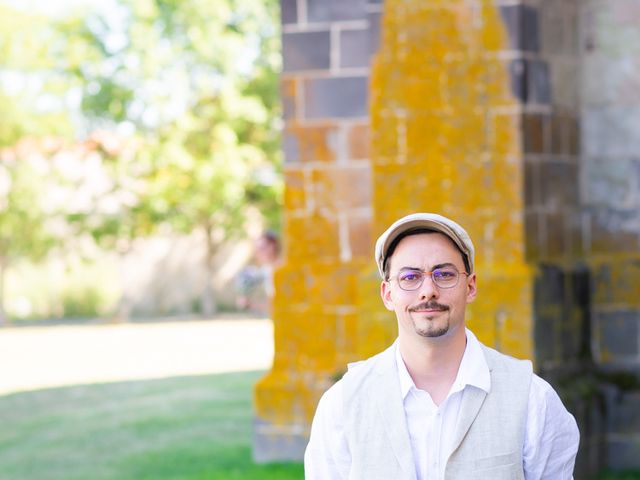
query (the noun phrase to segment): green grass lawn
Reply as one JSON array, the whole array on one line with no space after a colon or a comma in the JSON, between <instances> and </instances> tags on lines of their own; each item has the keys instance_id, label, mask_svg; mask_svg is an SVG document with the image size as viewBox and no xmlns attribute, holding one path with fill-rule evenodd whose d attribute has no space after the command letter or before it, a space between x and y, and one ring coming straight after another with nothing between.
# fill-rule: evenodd
<instances>
[{"instance_id":1,"label":"green grass lawn","mask_svg":"<svg viewBox=\"0 0 640 480\"><path fill-rule=\"evenodd\" d=\"M0 396L0 480L285 480L304 479L302 464L254 465L251 460L251 389L261 373L252 372L70 387ZM640 480L640 472L604 473L597 480Z\"/></svg>"},{"instance_id":2,"label":"green grass lawn","mask_svg":"<svg viewBox=\"0 0 640 480\"><path fill-rule=\"evenodd\" d=\"M70 387L0 396L0 479L5 480L216 480L303 479L302 464L254 465L251 460L251 388L262 373L245 373L175 378L168 379Z\"/></svg>"}]
</instances>

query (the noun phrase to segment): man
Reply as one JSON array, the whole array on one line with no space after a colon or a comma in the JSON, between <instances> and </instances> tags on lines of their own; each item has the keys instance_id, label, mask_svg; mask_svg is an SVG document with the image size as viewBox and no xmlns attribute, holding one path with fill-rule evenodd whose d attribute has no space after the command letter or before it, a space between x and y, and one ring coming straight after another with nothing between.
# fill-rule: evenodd
<instances>
[{"instance_id":1,"label":"man","mask_svg":"<svg viewBox=\"0 0 640 480\"><path fill-rule=\"evenodd\" d=\"M550 385L532 372L531 362L513 359L483 345L465 326L465 308L477 295L473 244L465 230L452 220L432 213L417 213L399 219L380 236L375 246L375 257L382 280L381 297L386 308L395 312L398 324L398 339L390 348L368 360L351 365L346 375L324 394L318 405L305 455L306 480L327 479L434 480L571 479L579 441L579 433L575 421Z\"/></svg>"}]
</instances>

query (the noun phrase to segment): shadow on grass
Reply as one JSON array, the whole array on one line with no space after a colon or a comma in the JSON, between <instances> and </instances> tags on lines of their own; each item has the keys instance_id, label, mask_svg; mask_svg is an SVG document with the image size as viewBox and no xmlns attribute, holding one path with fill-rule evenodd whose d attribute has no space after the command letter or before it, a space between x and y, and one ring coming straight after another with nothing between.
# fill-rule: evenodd
<instances>
[{"instance_id":1,"label":"shadow on grass","mask_svg":"<svg viewBox=\"0 0 640 480\"><path fill-rule=\"evenodd\" d=\"M206 480L303 479L302 464L254 465L251 458L252 387L262 372L241 373L170 378L166 379L76 386L0 396L0 477L4 480L108 480L152 480Z\"/></svg>"}]
</instances>

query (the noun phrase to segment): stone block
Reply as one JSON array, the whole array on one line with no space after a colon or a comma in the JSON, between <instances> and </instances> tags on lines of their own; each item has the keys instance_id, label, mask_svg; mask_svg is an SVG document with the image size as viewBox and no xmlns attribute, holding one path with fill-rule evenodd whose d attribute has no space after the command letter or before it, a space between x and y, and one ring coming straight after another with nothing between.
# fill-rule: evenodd
<instances>
[{"instance_id":1,"label":"stone block","mask_svg":"<svg viewBox=\"0 0 640 480\"><path fill-rule=\"evenodd\" d=\"M565 296L565 284L566 276L562 269L558 266L547 264L541 264L538 269L538 274L535 281L535 301L536 305L563 305Z\"/></svg>"},{"instance_id":2,"label":"stone block","mask_svg":"<svg viewBox=\"0 0 640 480\"><path fill-rule=\"evenodd\" d=\"M632 308L640 309L640 296L638 290L638 285L640 285L640 257L633 257L623 258L616 261L610 259L604 262L594 263L592 267L593 297L593 301L595 305L617 304Z\"/></svg>"},{"instance_id":3,"label":"stone block","mask_svg":"<svg viewBox=\"0 0 640 480\"><path fill-rule=\"evenodd\" d=\"M531 103L543 105L547 105L551 103L551 88L548 64L544 61L534 60L526 61L527 93L526 95L527 103Z\"/></svg>"},{"instance_id":4,"label":"stone block","mask_svg":"<svg viewBox=\"0 0 640 480\"><path fill-rule=\"evenodd\" d=\"M543 366L548 362L554 363L559 356L556 329L556 325L558 321L557 316L549 316L547 312L543 315L536 306L534 330L535 354L535 358L538 363Z\"/></svg>"},{"instance_id":5,"label":"stone block","mask_svg":"<svg viewBox=\"0 0 640 480\"><path fill-rule=\"evenodd\" d=\"M568 58L564 57L551 57L548 59L551 90L551 94L554 106L560 108L567 110L575 111L579 109L580 91L579 86L583 84L584 80L584 75L580 76L577 57Z\"/></svg>"},{"instance_id":6,"label":"stone block","mask_svg":"<svg viewBox=\"0 0 640 480\"><path fill-rule=\"evenodd\" d=\"M504 155L511 158L518 157L522 154L523 133L522 132L522 118L521 114L492 111L486 120L488 127L488 149L493 153L499 155Z\"/></svg>"},{"instance_id":7,"label":"stone block","mask_svg":"<svg viewBox=\"0 0 640 480\"><path fill-rule=\"evenodd\" d=\"M614 106L583 108L581 119L582 134L581 139L582 152L585 156L606 158L611 157L636 157L640 147L640 136L638 132L640 128L640 108L633 106L618 105Z\"/></svg>"},{"instance_id":8,"label":"stone block","mask_svg":"<svg viewBox=\"0 0 640 480\"><path fill-rule=\"evenodd\" d=\"M349 127L347 133L348 155L349 159L368 159L370 154L370 132L368 124L356 124Z\"/></svg>"},{"instance_id":9,"label":"stone block","mask_svg":"<svg viewBox=\"0 0 640 480\"><path fill-rule=\"evenodd\" d=\"M584 56L582 61L583 75L581 83L581 94L585 104L594 107L603 107L609 105L627 106L633 105L637 106L640 102L640 80L638 76L640 65L636 57L613 57L604 53ZM606 75L601 74L606 71Z\"/></svg>"},{"instance_id":10,"label":"stone block","mask_svg":"<svg viewBox=\"0 0 640 480\"><path fill-rule=\"evenodd\" d=\"M506 5L500 6L500 11L508 32L510 48L514 50L537 52L539 51L539 28L538 9L527 5L518 4L516 5Z\"/></svg>"},{"instance_id":11,"label":"stone block","mask_svg":"<svg viewBox=\"0 0 640 480\"><path fill-rule=\"evenodd\" d=\"M537 207L541 205L541 197L539 173L540 162L536 159L525 157L524 166L524 190L525 208L529 209Z\"/></svg>"},{"instance_id":12,"label":"stone block","mask_svg":"<svg viewBox=\"0 0 640 480\"><path fill-rule=\"evenodd\" d=\"M524 151L526 153L540 154L548 151L548 136L549 120L548 115L532 113L523 113L522 122L523 133L522 131Z\"/></svg>"},{"instance_id":13,"label":"stone block","mask_svg":"<svg viewBox=\"0 0 640 480\"><path fill-rule=\"evenodd\" d=\"M502 5L500 8L500 12L508 33L509 41L509 47L513 50L521 50L522 33L521 18L522 5Z\"/></svg>"},{"instance_id":14,"label":"stone block","mask_svg":"<svg viewBox=\"0 0 640 480\"><path fill-rule=\"evenodd\" d=\"M312 172L314 204L318 207L336 213L350 209L365 208L369 206L371 201L371 171L368 165L354 167L329 167L315 170Z\"/></svg>"},{"instance_id":15,"label":"stone block","mask_svg":"<svg viewBox=\"0 0 640 480\"><path fill-rule=\"evenodd\" d=\"M537 9L528 5L522 5L521 21L522 29L522 50L529 52L537 52L540 50L539 29L539 14Z\"/></svg>"},{"instance_id":16,"label":"stone block","mask_svg":"<svg viewBox=\"0 0 640 480\"><path fill-rule=\"evenodd\" d=\"M572 259L584 259L587 253L587 231L584 219L585 216L582 210L582 204L574 208L569 210L567 218L567 233L570 245L570 254Z\"/></svg>"},{"instance_id":17,"label":"stone block","mask_svg":"<svg viewBox=\"0 0 640 480\"><path fill-rule=\"evenodd\" d=\"M367 260L371 257L374 247L375 240L372 235L371 219L369 215L362 215L358 216L349 216L348 223L349 239L351 252L353 257L360 257Z\"/></svg>"},{"instance_id":18,"label":"stone block","mask_svg":"<svg viewBox=\"0 0 640 480\"><path fill-rule=\"evenodd\" d=\"M291 241L285 242L287 258L294 262L311 258L319 260L330 260L339 258L339 236L337 220L318 213L314 213L306 217L290 217L286 219L284 229L284 238ZM298 239L304 239L304 241L295 241Z\"/></svg>"},{"instance_id":19,"label":"stone block","mask_svg":"<svg viewBox=\"0 0 640 480\"><path fill-rule=\"evenodd\" d=\"M576 310L566 309L566 317L563 318L564 323L561 325L560 332L561 358L564 361L568 363L577 360L580 354L582 345L581 342L582 337L581 332L581 324L576 317Z\"/></svg>"},{"instance_id":20,"label":"stone block","mask_svg":"<svg viewBox=\"0 0 640 480\"><path fill-rule=\"evenodd\" d=\"M521 59L517 59L509 62L509 71L511 91L515 98L521 102L526 104L527 96L527 90L528 86L526 74L526 61Z\"/></svg>"},{"instance_id":21,"label":"stone block","mask_svg":"<svg viewBox=\"0 0 640 480\"><path fill-rule=\"evenodd\" d=\"M565 42L565 37L568 33L565 25L566 21L566 13L561 2L548 2L542 4L539 11L540 15L539 24L540 22L540 36L541 51L545 54L556 54L560 52Z\"/></svg>"},{"instance_id":22,"label":"stone block","mask_svg":"<svg viewBox=\"0 0 640 480\"><path fill-rule=\"evenodd\" d=\"M567 137L567 153L571 155L576 155L580 154L580 138L581 132L580 123L579 119L574 116L570 116L568 119L567 130L568 128Z\"/></svg>"},{"instance_id":23,"label":"stone block","mask_svg":"<svg viewBox=\"0 0 640 480\"><path fill-rule=\"evenodd\" d=\"M286 78L281 81L280 89L283 113L283 118L287 120L294 119L297 115L298 109L297 102L298 84L296 79L290 78Z\"/></svg>"},{"instance_id":24,"label":"stone block","mask_svg":"<svg viewBox=\"0 0 640 480\"><path fill-rule=\"evenodd\" d=\"M639 234L640 226L640 212L636 209L632 209L622 210L610 208L589 208L588 210L590 217L590 253L608 253L615 252L619 254L625 253L630 254L637 254L640 250L640 238Z\"/></svg>"},{"instance_id":25,"label":"stone block","mask_svg":"<svg viewBox=\"0 0 640 480\"><path fill-rule=\"evenodd\" d=\"M297 0L280 0L281 20L282 24L294 24L298 22L298 17Z\"/></svg>"},{"instance_id":26,"label":"stone block","mask_svg":"<svg viewBox=\"0 0 640 480\"><path fill-rule=\"evenodd\" d=\"M305 172L298 169L285 168L284 173L285 186L284 193L284 207L285 211L289 211L303 209L306 207L307 197L305 186Z\"/></svg>"},{"instance_id":27,"label":"stone block","mask_svg":"<svg viewBox=\"0 0 640 480\"><path fill-rule=\"evenodd\" d=\"M587 320L590 314L589 310L591 307L591 294L590 290L591 282L591 273L590 269L583 265L571 272L571 301L574 306L578 306L582 309L582 313Z\"/></svg>"},{"instance_id":28,"label":"stone block","mask_svg":"<svg viewBox=\"0 0 640 480\"><path fill-rule=\"evenodd\" d=\"M632 434L640 432L640 392L636 391L627 391L629 392L620 391L611 401L609 412L608 423L607 427L609 433L617 435L620 434Z\"/></svg>"},{"instance_id":29,"label":"stone block","mask_svg":"<svg viewBox=\"0 0 640 480\"><path fill-rule=\"evenodd\" d=\"M542 231L543 227L541 218L541 214L533 209L526 209L525 214L525 254L528 261L537 261L541 256L543 252L545 237Z\"/></svg>"},{"instance_id":30,"label":"stone block","mask_svg":"<svg viewBox=\"0 0 640 480\"><path fill-rule=\"evenodd\" d=\"M640 311L636 310L621 310L617 311L599 311L595 313L596 323L596 338L598 339L599 359L605 363L616 363L629 357L637 357L640 352L639 347L639 339Z\"/></svg>"},{"instance_id":31,"label":"stone block","mask_svg":"<svg viewBox=\"0 0 640 480\"><path fill-rule=\"evenodd\" d=\"M308 435L297 426L275 425L267 421L255 418L253 428L253 458L256 463L277 462L298 462L303 458L305 449L308 442Z\"/></svg>"},{"instance_id":32,"label":"stone block","mask_svg":"<svg viewBox=\"0 0 640 480\"><path fill-rule=\"evenodd\" d=\"M615 209L635 209L640 203L640 161L636 159L621 158L613 160L586 159L582 164L583 172L583 193L586 203L592 206L607 207Z\"/></svg>"},{"instance_id":33,"label":"stone block","mask_svg":"<svg viewBox=\"0 0 640 480\"><path fill-rule=\"evenodd\" d=\"M311 126L297 124L289 126L285 129L283 137L283 145L285 153L285 158L291 158L298 162L304 163L313 162L334 162L338 156L340 148L340 136L339 129L335 124L328 123L323 125L309 125Z\"/></svg>"},{"instance_id":34,"label":"stone block","mask_svg":"<svg viewBox=\"0 0 640 480\"><path fill-rule=\"evenodd\" d=\"M375 54L379 50L381 39L381 19L382 15L378 12L368 12L367 16L368 22L369 27L368 28L369 37L368 42L370 55Z\"/></svg>"},{"instance_id":35,"label":"stone block","mask_svg":"<svg viewBox=\"0 0 640 480\"><path fill-rule=\"evenodd\" d=\"M544 214L546 236L545 255L546 257L559 260L567 254L568 250L568 244L565 226L565 216L563 212L548 212Z\"/></svg>"},{"instance_id":36,"label":"stone block","mask_svg":"<svg viewBox=\"0 0 640 480\"><path fill-rule=\"evenodd\" d=\"M348 1L342 0L307 0L307 16L308 22L330 22L350 20L359 20L364 18L366 14L366 0L352 0Z\"/></svg>"},{"instance_id":37,"label":"stone block","mask_svg":"<svg viewBox=\"0 0 640 480\"><path fill-rule=\"evenodd\" d=\"M540 163L540 176L542 199L543 204L552 211L557 211L573 205L578 205L578 170L576 164L567 162L549 160Z\"/></svg>"},{"instance_id":38,"label":"stone block","mask_svg":"<svg viewBox=\"0 0 640 480\"><path fill-rule=\"evenodd\" d=\"M282 37L283 47L283 72L288 73L297 71L329 69L330 65L330 31L312 31L310 32L303 32L283 33Z\"/></svg>"},{"instance_id":39,"label":"stone block","mask_svg":"<svg viewBox=\"0 0 640 480\"><path fill-rule=\"evenodd\" d=\"M368 77L364 76L324 78L309 79L305 81L305 115L306 119L365 117L368 112Z\"/></svg>"},{"instance_id":40,"label":"stone block","mask_svg":"<svg viewBox=\"0 0 640 480\"><path fill-rule=\"evenodd\" d=\"M346 29L340 31L339 43L340 47L340 61L339 63L341 68L358 67L365 67L369 66L370 47L370 34L368 29Z\"/></svg>"},{"instance_id":41,"label":"stone block","mask_svg":"<svg viewBox=\"0 0 640 480\"><path fill-rule=\"evenodd\" d=\"M606 444L606 450L607 466L611 469L619 471L622 470L636 469L640 468L640 435L627 435L626 438L609 438Z\"/></svg>"},{"instance_id":42,"label":"stone block","mask_svg":"<svg viewBox=\"0 0 640 480\"><path fill-rule=\"evenodd\" d=\"M300 149L299 144L298 137L289 133L285 131L283 134L282 143L282 147L284 158L284 164L294 164L300 162Z\"/></svg>"},{"instance_id":43,"label":"stone block","mask_svg":"<svg viewBox=\"0 0 640 480\"><path fill-rule=\"evenodd\" d=\"M577 155L579 148L579 138L580 132L577 118L573 115L556 113L550 116L549 147L551 152L564 155Z\"/></svg>"}]
</instances>

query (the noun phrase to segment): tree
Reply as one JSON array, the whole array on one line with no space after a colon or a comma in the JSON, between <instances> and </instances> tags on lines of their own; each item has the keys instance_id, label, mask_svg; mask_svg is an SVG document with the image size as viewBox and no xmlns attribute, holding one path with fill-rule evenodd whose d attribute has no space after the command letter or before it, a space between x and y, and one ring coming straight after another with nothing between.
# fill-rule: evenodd
<instances>
[{"instance_id":1,"label":"tree","mask_svg":"<svg viewBox=\"0 0 640 480\"><path fill-rule=\"evenodd\" d=\"M50 227L59 218L47 203L46 192L50 186L51 165L47 156L61 143L52 139L68 137L72 131L72 123L69 116L56 101L57 95L66 90L65 82L51 70L53 63L48 46L56 34L44 18L0 4L0 56L2 63L0 74L0 188L0 324L6 321L4 306L4 280L7 269L20 259L41 260L59 240Z\"/></svg>"},{"instance_id":2,"label":"tree","mask_svg":"<svg viewBox=\"0 0 640 480\"><path fill-rule=\"evenodd\" d=\"M47 224L55 221L55 213L47 208L43 194L47 189L47 177L50 172L47 158L41 154L41 148L33 148L33 142L25 141L13 149L6 149L0 153L0 324L7 322L4 306L4 281L6 272L10 265L21 258L42 259L51 248L57 243L57 239Z\"/></svg>"},{"instance_id":3,"label":"tree","mask_svg":"<svg viewBox=\"0 0 640 480\"><path fill-rule=\"evenodd\" d=\"M143 172L146 189L135 208L122 213L119 222L128 226L125 233L106 216L93 230L94 236L138 234L139 230L129 226L167 224L178 232L201 231L206 241L205 264L211 278L214 257L220 245L244 233L247 209L252 206L263 211L278 211L281 187L273 174L280 168L277 75L279 64L277 0L120 0L112 11L83 18L66 18L57 27L67 35L68 41L59 45L57 70L67 73L81 90L81 108L90 129L105 128L134 133L144 145L139 151L140 160L150 167ZM209 284L203 288L202 313L211 314L215 307ZM265 215L271 225L278 222L278 215Z\"/></svg>"}]
</instances>

